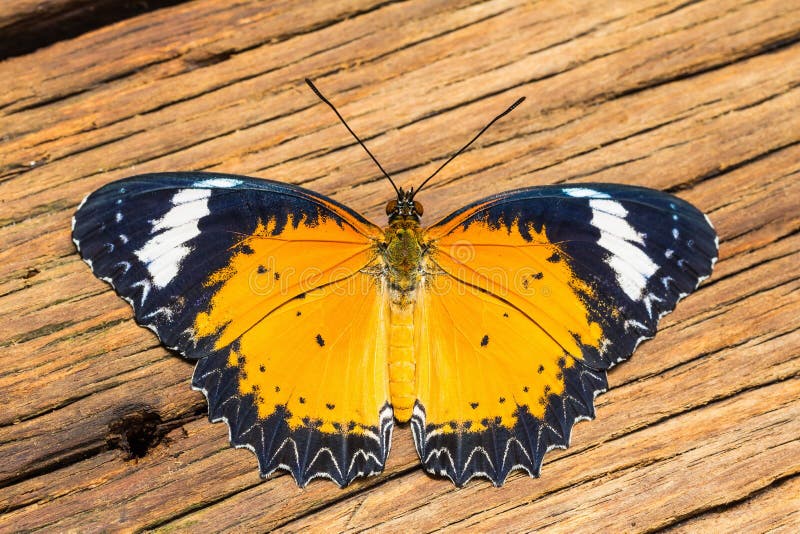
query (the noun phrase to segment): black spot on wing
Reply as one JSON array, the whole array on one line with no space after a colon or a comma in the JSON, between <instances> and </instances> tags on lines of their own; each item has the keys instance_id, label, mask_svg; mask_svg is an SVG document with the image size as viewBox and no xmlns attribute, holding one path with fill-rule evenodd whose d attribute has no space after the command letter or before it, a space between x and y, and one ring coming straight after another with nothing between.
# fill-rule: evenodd
<instances>
[{"instance_id":1,"label":"black spot on wing","mask_svg":"<svg viewBox=\"0 0 800 534\"><path fill-rule=\"evenodd\" d=\"M481 347L485 347L487 346L489 342L489 338L488 334L483 336L480 343Z\"/></svg>"},{"instance_id":2,"label":"black spot on wing","mask_svg":"<svg viewBox=\"0 0 800 534\"><path fill-rule=\"evenodd\" d=\"M317 334L315 339L317 344L321 347L324 347L325 345L325 341L321 335L322 334Z\"/></svg>"}]
</instances>

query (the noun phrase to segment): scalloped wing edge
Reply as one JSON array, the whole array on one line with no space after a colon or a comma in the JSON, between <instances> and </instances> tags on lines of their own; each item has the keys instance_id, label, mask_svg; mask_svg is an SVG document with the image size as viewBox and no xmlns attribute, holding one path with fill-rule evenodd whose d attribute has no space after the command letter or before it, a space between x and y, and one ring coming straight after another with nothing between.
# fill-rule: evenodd
<instances>
[{"instance_id":1,"label":"scalloped wing edge","mask_svg":"<svg viewBox=\"0 0 800 534\"><path fill-rule=\"evenodd\" d=\"M277 413L267 419L252 418L252 423L246 426L241 424L242 420L247 421L248 414L242 415L243 403L246 409L255 410L253 403L243 396L220 393L222 387L229 387L237 381L222 376L224 371L216 367L205 373L197 374L207 362L207 357L197 361L191 389L204 393L209 409L209 420L213 423L223 422L227 425L230 444L235 448L245 448L256 454L261 478L268 478L279 470L288 472L301 489L314 479L323 478L330 480L343 488L357 478L381 474L390 450L394 421L392 407L386 403L378 415L378 425L373 433L364 435L364 442L368 439L376 444L374 451L352 446L347 439L354 439L352 435L341 435L325 434L312 429L291 430L278 427L283 424L282 413ZM307 431L307 440L319 440L321 444L314 452L309 462L307 453L301 460L299 450L302 446L300 432ZM345 468L333 450L333 446L348 444L344 449L349 465ZM264 431L268 424L273 432L270 448L266 447ZM314 467L322 456L327 454L329 468ZM210 375L218 375L216 391L209 391ZM281 442L278 446L272 446L279 431ZM255 429L260 429L260 440L252 436ZM331 440L330 446L322 446L326 439ZM232 374L238 371L234 368L227 368ZM261 451L256 449L260 442Z\"/></svg>"}]
</instances>

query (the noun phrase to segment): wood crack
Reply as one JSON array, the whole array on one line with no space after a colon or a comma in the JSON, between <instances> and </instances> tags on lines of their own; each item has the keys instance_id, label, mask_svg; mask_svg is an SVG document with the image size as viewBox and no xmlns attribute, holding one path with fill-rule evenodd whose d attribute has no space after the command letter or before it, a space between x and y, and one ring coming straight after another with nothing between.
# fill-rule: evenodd
<instances>
[{"instance_id":1,"label":"wood crack","mask_svg":"<svg viewBox=\"0 0 800 534\"><path fill-rule=\"evenodd\" d=\"M787 484L787 483L800 477L800 470L774 479L766 485L751 492L742 497L727 502L723 504L702 508L692 513L676 517L674 521L661 525L658 528L642 531L647 534L667 531L685 524L695 518L719 512L724 512L738 505L751 501L772 489L778 489Z\"/></svg>"}]
</instances>

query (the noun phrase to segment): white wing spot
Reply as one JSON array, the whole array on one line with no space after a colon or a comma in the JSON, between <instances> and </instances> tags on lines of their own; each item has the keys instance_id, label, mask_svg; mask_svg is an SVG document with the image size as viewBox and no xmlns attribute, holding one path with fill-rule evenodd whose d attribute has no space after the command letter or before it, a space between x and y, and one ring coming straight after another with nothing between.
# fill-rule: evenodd
<instances>
[{"instance_id":1,"label":"white wing spot","mask_svg":"<svg viewBox=\"0 0 800 534\"><path fill-rule=\"evenodd\" d=\"M604 201L589 200L593 213L591 224L600 230L601 236L597 243L612 254L605 261L616 273L618 282L623 290L631 299L636 300L640 299L645 290L648 279L655 273L658 267L640 246L644 244L643 236L637 232L625 219L626 212L620 203L611 202L619 207L614 215L601 209L608 207L604 204L598 209L596 202L608 203L612 201Z\"/></svg>"},{"instance_id":2,"label":"white wing spot","mask_svg":"<svg viewBox=\"0 0 800 534\"><path fill-rule=\"evenodd\" d=\"M620 202L611 199L610 195L588 188L564 188L563 192L570 196L580 198L588 198L592 214L591 224L599 230L601 235L597 243L612 254L605 261L614 270L618 282L625 293L633 300L639 300L644 293L648 279L655 273L658 267L639 245L644 245L644 236L635 230L625 218L629 214Z\"/></svg>"},{"instance_id":3,"label":"white wing spot","mask_svg":"<svg viewBox=\"0 0 800 534\"><path fill-rule=\"evenodd\" d=\"M210 189L184 189L178 191L171 200L172 207L162 218L151 221L152 226L151 231L152 237L135 254L146 266L156 287L163 288L176 276L183 260L192 250L185 244L199 234L198 220L209 214L208 201L211 193Z\"/></svg>"}]
</instances>

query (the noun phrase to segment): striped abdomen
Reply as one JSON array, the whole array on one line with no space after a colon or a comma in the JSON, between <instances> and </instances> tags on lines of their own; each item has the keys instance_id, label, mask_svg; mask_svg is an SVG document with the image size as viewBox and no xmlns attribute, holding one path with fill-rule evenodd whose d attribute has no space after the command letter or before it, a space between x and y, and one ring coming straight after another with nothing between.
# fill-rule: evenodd
<instances>
[{"instance_id":1,"label":"striped abdomen","mask_svg":"<svg viewBox=\"0 0 800 534\"><path fill-rule=\"evenodd\" d=\"M389 367L390 394L394 415L399 422L406 422L410 419L415 397L415 387L416 361L413 348L413 300L402 306L395 302L391 303L388 363Z\"/></svg>"}]
</instances>

